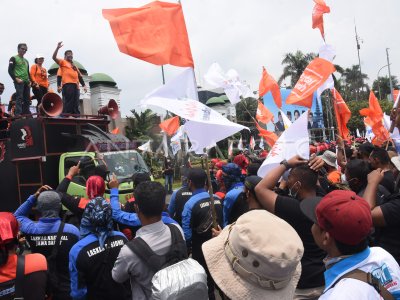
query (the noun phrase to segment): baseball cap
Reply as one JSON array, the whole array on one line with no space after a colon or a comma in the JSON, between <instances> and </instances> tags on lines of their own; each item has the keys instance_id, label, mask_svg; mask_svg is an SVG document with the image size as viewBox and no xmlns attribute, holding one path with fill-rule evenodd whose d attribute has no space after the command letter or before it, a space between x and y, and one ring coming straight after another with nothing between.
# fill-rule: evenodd
<instances>
[{"instance_id":1,"label":"baseball cap","mask_svg":"<svg viewBox=\"0 0 400 300\"><path fill-rule=\"evenodd\" d=\"M366 200L360 197L352 191L342 190L336 190L329 193L320 200L316 198L308 199L304 199L300 204L301 210L307 217L324 230L330 233L334 239L346 245L356 245L362 241L370 234L372 227L372 219L369 205Z\"/></svg>"},{"instance_id":2,"label":"baseball cap","mask_svg":"<svg viewBox=\"0 0 400 300\"><path fill-rule=\"evenodd\" d=\"M12 213L6 212L0 212L0 246L4 245L8 243L17 237L18 232L19 228L19 225L15 217Z\"/></svg>"},{"instance_id":3,"label":"baseball cap","mask_svg":"<svg viewBox=\"0 0 400 300\"><path fill-rule=\"evenodd\" d=\"M245 186L248 190L253 191L258 183L262 180L262 178L258 176L253 175L245 178Z\"/></svg>"}]
</instances>

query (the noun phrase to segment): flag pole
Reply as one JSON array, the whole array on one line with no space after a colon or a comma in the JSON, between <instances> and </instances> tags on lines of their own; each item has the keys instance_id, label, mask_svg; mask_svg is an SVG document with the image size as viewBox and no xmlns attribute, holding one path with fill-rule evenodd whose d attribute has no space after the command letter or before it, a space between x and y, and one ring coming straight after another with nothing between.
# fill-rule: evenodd
<instances>
[{"instance_id":1,"label":"flag pole","mask_svg":"<svg viewBox=\"0 0 400 300\"><path fill-rule=\"evenodd\" d=\"M218 229L218 227L216 213L214 202L214 197L213 188L211 183L211 179L209 167L208 154L206 149L204 149L205 153L203 157L205 162L205 169L207 176L208 189L210 197L211 210L212 214L212 224L213 228Z\"/></svg>"},{"instance_id":2,"label":"flag pole","mask_svg":"<svg viewBox=\"0 0 400 300\"><path fill-rule=\"evenodd\" d=\"M164 67L165 66L161 65L162 77L162 82L164 86L165 84L165 80Z\"/></svg>"}]
</instances>

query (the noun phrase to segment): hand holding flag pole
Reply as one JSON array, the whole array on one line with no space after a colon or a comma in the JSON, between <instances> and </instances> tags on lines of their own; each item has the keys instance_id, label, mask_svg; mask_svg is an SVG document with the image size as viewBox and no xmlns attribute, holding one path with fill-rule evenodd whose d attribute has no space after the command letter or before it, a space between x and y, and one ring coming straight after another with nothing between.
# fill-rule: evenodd
<instances>
[{"instance_id":1,"label":"hand holding flag pole","mask_svg":"<svg viewBox=\"0 0 400 300\"><path fill-rule=\"evenodd\" d=\"M204 149L204 154L203 158L205 162L205 170L207 175L207 179L208 189L210 197L210 204L212 215L212 226L214 229L218 229L218 227L216 213L214 202L214 197L213 188L211 182L211 178L210 174L208 156L207 151L208 150Z\"/></svg>"}]
</instances>

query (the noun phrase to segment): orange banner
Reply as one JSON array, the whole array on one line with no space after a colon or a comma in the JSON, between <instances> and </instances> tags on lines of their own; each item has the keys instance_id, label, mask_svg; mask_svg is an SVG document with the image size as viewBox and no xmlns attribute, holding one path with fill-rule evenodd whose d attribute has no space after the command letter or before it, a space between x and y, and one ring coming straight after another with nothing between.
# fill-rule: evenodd
<instances>
[{"instance_id":1,"label":"orange banner","mask_svg":"<svg viewBox=\"0 0 400 300\"><path fill-rule=\"evenodd\" d=\"M269 74L267 72L265 68L266 67L263 67L262 78L259 84L259 97L262 97L270 91L271 91L275 103L280 109L282 106L282 100L279 86L275 79Z\"/></svg>"},{"instance_id":2,"label":"orange banner","mask_svg":"<svg viewBox=\"0 0 400 300\"><path fill-rule=\"evenodd\" d=\"M103 17L107 19L110 23L111 28L120 51L124 53L142 60L158 65L169 64L182 67L193 67L194 65L184 18L181 5L176 3L171 3L155 1L138 8L103 9Z\"/></svg>"},{"instance_id":3,"label":"orange banner","mask_svg":"<svg viewBox=\"0 0 400 300\"><path fill-rule=\"evenodd\" d=\"M350 133L347 127L347 124L351 117L351 112L340 94L336 89L332 89L333 99L333 105L335 112L338 130L339 135L344 139L348 139Z\"/></svg>"},{"instance_id":4,"label":"orange banner","mask_svg":"<svg viewBox=\"0 0 400 300\"><path fill-rule=\"evenodd\" d=\"M306 68L300 77L298 81L290 94L286 100L286 104L291 104L303 106L311 108L312 104L313 93L318 89L336 69L332 63L324 59L320 58L315 58Z\"/></svg>"},{"instance_id":5,"label":"orange banner","mask_svg":"<svg viewBox=\"0 0 400 300\"><path fill-rule=\"evenodd\" d=\"M265 124L269 123L274 117L272 113L263 105L261 101L258 100L258 106L256 114L256 119L261 122Z\"/></svg>"}]
</instances>

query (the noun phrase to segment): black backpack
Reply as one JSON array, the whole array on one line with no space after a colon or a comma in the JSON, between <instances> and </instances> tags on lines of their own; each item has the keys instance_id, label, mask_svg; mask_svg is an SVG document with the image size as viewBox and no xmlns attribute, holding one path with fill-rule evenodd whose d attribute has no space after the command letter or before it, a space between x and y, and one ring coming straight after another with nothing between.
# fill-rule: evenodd
<instances>
[{"instance_id":1,"label":"black backpack","mask_svg":"<svg viewBox=\"0 0 400 300\"><path fill-rule=\"evenodd\" d=\"M143 239L139 237L134 239L130 241L126 244L135 254L145 262L152 271L157 272L162 269L172 265L178 262L188 258L186 244L178 227L172 224L166 224L169 228L171 232L171 240L172 238L171 246L169 252L164 255L159 255L154 252Z\"/></svg>"}]
</instances>

